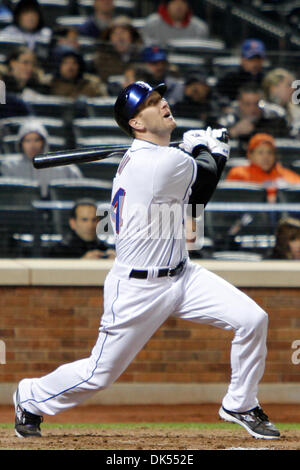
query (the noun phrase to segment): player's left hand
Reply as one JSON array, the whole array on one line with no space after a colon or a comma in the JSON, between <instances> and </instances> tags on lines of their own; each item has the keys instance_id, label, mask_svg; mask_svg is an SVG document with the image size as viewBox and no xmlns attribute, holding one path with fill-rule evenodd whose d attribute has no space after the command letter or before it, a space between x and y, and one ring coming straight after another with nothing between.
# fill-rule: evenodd
<instances>
[{"instance_id":1,"label":"player's left hand","mask_svg":"<svg viewBox=\"0 0 300 470\"><path fill-rule=\"evenodd\" d=\"M212 154L216 154L224 156L228 160L230 155L230 151L229 136L228 132L226 128L212 129L209 126L206 130L206 136L209 150Z\"/></svg>"},{"instance_id":2,"label":"player's left hand","mask_svg":"<svg viewBox=\"0 0 300 470\"><path fill-rule=\"evenodd\" d=\"M180 148L185 151L191 154L193 154L194 150L198 147L208 148L207 136L206 135L206 130L202 130L200 129L198 130L192 130L188 131L183 134L183 143L179 145Z\"/></svg>"}]
</instances>

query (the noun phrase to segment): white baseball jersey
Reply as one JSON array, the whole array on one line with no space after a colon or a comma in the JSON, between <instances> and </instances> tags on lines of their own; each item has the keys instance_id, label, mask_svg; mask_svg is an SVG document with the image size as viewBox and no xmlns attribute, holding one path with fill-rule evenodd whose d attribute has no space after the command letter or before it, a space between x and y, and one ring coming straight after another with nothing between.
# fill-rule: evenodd
<instances>
[{"instance_id":1,"label":"white baseball jersey","mask_svg":"<svg viewBox=\"0 0 300 470\"><path fill-rule=\"evenodd\" d=\"M196 163L192 157L178 149L165 146L160 146L146 141L135 139L131 147L122 159L113 183L112 198L112 223L115 233L117 259L122 263L137 267L148 267L175 266L187 255L184 232L184 220L185 210L191 191L191 187L196 177Z\"/></svg>"}]
</instances>

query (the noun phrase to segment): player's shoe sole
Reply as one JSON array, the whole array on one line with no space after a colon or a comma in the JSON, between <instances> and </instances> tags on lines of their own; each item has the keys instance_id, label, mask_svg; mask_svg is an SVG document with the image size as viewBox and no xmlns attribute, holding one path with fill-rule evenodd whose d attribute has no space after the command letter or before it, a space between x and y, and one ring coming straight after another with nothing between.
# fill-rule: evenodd
<instances>
[{"instance_id":1,"label":"player's shoe sole","mask_svg":"<svg viewBox=\"0 0 300 470\"><path fill-rule=\"evenodd\" d=\"M13 400L15 408L15 433L18 438L41 437L40 423L41 423L43 419L42 416L35 415L27 411L20 405L19 400L19 393L17 389L13 396Z\"/></svg>"},{"instance_id":2,"label":"player's shoe sole","mask_svg":"<svg viewBox=\"0 0 300 470\"><path fill-rule=\"evenodd\" d=\"M274 425L268 421L268 417L264 414L260 407L254 409L244 413L238 413L229 411L222 407L221 407L219 411L219 415L222 419L226 421L235 423L240 425L246 429L251 436L258 439L276 439L280 438L280 432L276 429Z\"/></svg>"}]
</instances>

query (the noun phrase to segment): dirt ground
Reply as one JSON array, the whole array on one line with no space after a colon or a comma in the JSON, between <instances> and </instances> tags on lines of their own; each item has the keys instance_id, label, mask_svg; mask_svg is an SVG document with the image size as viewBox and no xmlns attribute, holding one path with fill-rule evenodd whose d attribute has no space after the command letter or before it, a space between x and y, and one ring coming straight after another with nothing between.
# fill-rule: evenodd
<instances>
[{"instance_id":1,"label":"dirt ground","mask_svg":"<svg viewBox=\"0 0 300 470\"><path fill-rule=\"evenodd\" d=\"M13 428L0 428L0 449L29 449L41 450L45 449L84 450L173 450L209 450L242 449L300 450L300 430L290 428L286 424L280 439L272 440L253 439L241 426L233 426L232 430L224 429L183 429L157 427L151 428L142 425L145 423L221 423L217 416L219 405L209 405L139 406L88 406L78 407L52 417L45 417L45 423L60 423L59 427L44 427L42 439L38 438L30 439L18 439L14 434ZM278 405L268 405L263 408L274 423L300 423L300 405ZM89 426L89 423L138 423L142 424L137 429L131 428L114 427L113 429ZM0 406L0 423L12 423L14 419L14 411L12 407ZM75 428L69 427L63 428L62 423L87 423L85 427Z\"/></svg>"}]
</instances>

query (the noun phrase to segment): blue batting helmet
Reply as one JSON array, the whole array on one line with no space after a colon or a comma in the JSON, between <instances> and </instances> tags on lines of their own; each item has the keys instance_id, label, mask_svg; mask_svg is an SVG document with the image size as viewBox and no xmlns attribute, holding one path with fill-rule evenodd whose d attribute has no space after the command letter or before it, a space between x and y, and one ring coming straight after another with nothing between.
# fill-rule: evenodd
<instances>
[{"instance_id":1,"label":"blue batting helmet","mask_svg":"<svg viewBox=\"0 0 300 470\"><path fill-rule=\"evenodd\" d=\"M150 95L153 91L157 91L162 97L167 89L166 85L162 83L155 87L151 87L148 83L141 81L137 81L124 88L120 93L115 103L114 107L114 111L115 119L121 129L126 133L131 136L133 135L131 126L129 124L129 120L133 118L137 112L139 107Z\"/></svg>"}]
</instances>

